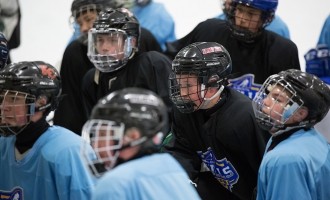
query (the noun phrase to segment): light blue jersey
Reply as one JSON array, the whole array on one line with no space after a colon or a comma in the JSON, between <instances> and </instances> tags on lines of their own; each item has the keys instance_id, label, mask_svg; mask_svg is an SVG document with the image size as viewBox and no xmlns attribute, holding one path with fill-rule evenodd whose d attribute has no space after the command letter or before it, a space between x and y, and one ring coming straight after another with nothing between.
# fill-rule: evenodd
<instances>
[{"instance_id":1,"label":"light blue jersey","mask_svg":"<svg viewBox=\"0 0 330 200\"><path fill-rule=\"evenodd\" d=\"M272 22L267 26L266 25L266 30L268 30L276 33L288 39L290 39L290 34L289 29L285 22L277 15L276 14ZM216 18L225 20L224 19L226 18L224 14L223 13L216 17Z\"/></svg>"},{"instance_id":2,"label":"light blue jersey","mask_svg":"<svg viewBox=\"0 0 330 200\"><path fill-rule=\"evenodd\" d=\"M52 126L44 133L40 137L29 151L24 158L18 161L15 158L15 143L16 137L0 137L0 199L31 200L90 200L93 183L89 173L86 168L82 159L80 159L80 147L82 140L79 136L68 130L57 126Z\"/></svg>"},{"instance_id":3,"label":"light blue jersey","mask_svg":"<svg viewBox=\"0 0 330 200\"><path fill-rule=\"evenodd\" d=\"M153 1L152 1L147 5L142 7L138 6L133 7L132 11L136 17L139 21L141 26L149 30L154 36L164 51L166 48L166 42L171 42L176 40L175 31L175 25L174 21L172 17L167 11L163 4Z\"/></svg>"},{"instance_id":4,"label":"light blue jersey","mask_svg":"<svg viewBox=\"0 0 330 200\"><path fill-rule=\"evenodd\" d=\"M138 159L122 164L105 174L98 182L95 190L93 194L93 200L106 200L110 199L115 200L151 200L155 199L160 200L193 200L200 199L195 189L191 183L187 174L177 161L171 156L168 154L164 153L162 154L155 154Z\"/></svg>"},{"instance_id":5,"label":"light blue jersey","mask_svg":"<svg viewBox=\"0 0 330 200\"><path fill-rule=\"evenodd\" d=\"M330 192L329 188L330 184L330 145L326 142L325 138L313 129L307 131L307 132L302 129L293 134L287 139L281 142L273 149L265 153L259 170L258 183L258 194L257 199L262 200L330 200ZM271 142L271 140L269 140L268 147Z\"/></svg>"},{"instance_id":6,"label":"light blue jersey","mask_svg":"<svg viewBox=\"0 0 330 200\"><path fill-rule=\"evenodd\" d=\"M329 15L324 23L324 24L321 31L319 38L318 44L326 44L329 48L330 46L330 15Z\"/></svg>"}]
</instances>

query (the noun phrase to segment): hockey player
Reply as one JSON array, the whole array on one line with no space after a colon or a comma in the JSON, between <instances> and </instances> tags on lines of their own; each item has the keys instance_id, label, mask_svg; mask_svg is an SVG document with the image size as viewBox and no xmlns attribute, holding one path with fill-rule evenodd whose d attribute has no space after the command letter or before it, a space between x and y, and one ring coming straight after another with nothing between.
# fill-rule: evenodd
<instances>
[{"instance_id":1,"label":"hockey player","mask_svg":"<svg viewBox=\"0 0 330 200\"><path fill-rule=\"evenodd\" d=\"M87 56L87 33L92 28L93 23L96 19L99 12L104 9L115 7L114 1L104 0L74 0L71 7L72 15L75 20L80 26L80 30L82 33L81 37L69 44L65 50L62 61L60 71L63 82L63 94L67 95L63 99L59 107L54 114L54 124L62 126L71 130L77 134L81 135L81 129L84 123L88 119L84 112L82 100L81 86L83 77L88 70L94 68L94 66L89 60ZM139 51L142 52L152 50L162 51L156 40L149 31L142 29L141 34L140 46Z\"/></svg>"},{"instance_id":2,"label":"hockey player","mask_svg":"<svg viewBox=\"0 0 330 200\"><path fill-rule=\"evenodd\" d=\"M231 74L232 64L230 55L222 45L212 42L198 42L187 46L178 53L173 61L172 66L173 71L170 75L170 96L175 106L173 110L173 120L171 132L165 140L163 150L170 153L183 165L189 176L197 185L197 189L202 199L251 199L257 183L257 175L267 139L267 132L262 131L258 126L254 118L251 100L237 91L227 87L227 77Z\"/></svg>"},{"instance_id":3,"label":"hockey player","mask_svg":"<svg viewBox=\"0 0 330 200\"><path fill-rule=\"evenodd\" d=\"M122 8L112 9L101 12L93 27L89 32L88 55L90 59L94 64L96 69L92 69L87 72L83 80L83 98L87 115L90 115L91 110L98 100L110 92L128 87L138 87L148 89L158 94L163 100L168 107L169 114L171 111L172 103L170 102L168 88L168 78L171 68L171 61L164 55L155 51L151 51L138 54L139 48L139 41L140 27L139 23L129 10Z\"/></svg>"},{"instance_id":4,"label":"hockey player","mask_svg":"<svg viewBox=\"0 0 330 200\"><path fill-rule=\"evenodd\" d=\"M139 88L127 88L116 91L102 98L95 106L90 118L83 127L83 132L82 137L89 141L93 147L97 156L96 160L89 159L89 153L83 150L83 157L85 157L89 167L96 177L101 177L97 182L93 195L93 200L106 199L138 199L142 200L159 199L191 200L200 199L196 191L183 168L170 154L158 153L161 142L164 129L167 123L167 110L166 106L158 95L148 90Z\"/></svg>"},{"instance_id":5,"label":"hockey player","mask_svg":"<svg viewBox=\"0 0 330 200\"><path fill-rule=\"evenodd\" d=\"M290 34L289 29L286 23L277 15L275 15L273 20L265 27L267 30L272 31L288 39L290 39ZM226 15L225 13L230 11L230 8L231 0L220 0L222 3L222 7L223 13L222 13L215 18L222 19L226 19Z\"/></svg>"},{"instance_id":6,"label":"hockey player","mask_svg":"<svg viewBox=\"0 0 330 200\"><path fill-rule=\"evenodd\" d=\"M330 183L330 152L329 145L326 140L319 132L314 129L314 125L322 120L329 110L330 106L330 89L325 83L315 76L298 70L290 69L271 76L264 82L258 94L253 101L255 116L260 126L269 132L272 136L268 143L266 151L259 170L257 197L258 200L279 199L314 199L327 200L330 196L330 191L328 187Z\"/></svg>"},{"instance_id":7,"label":"hockey player","mask_svg":"<svg viewBox=\"0 0 330 200\"><path fill-rule=\"evenodd\" d=\"M314 48L310 49L304 56L306 63L306 72L315 75L321 79L323 81L330 87L330 51L329 47L325 44L319 44ZM329 125L330 119L330 113L328 113L321 122L316 124L315 127L318 131L326 137L329 143L330 143L330 123Z\"/></svg>"},{"instance_id":8,"label":"hockey player","mask_svg":"<svg viewBox=\"0 0 330 200\"><path fill-rule=\"evenodd\" d=\"M278 35L265 29L265 28L273 19L278 4L278 0L232 0L230 7L231 9L226 14L226 21L215 19L209 19L197 25L189 34L173 43L168 43L168 53L173 57L182 48L194 42L216 42L224 46L231 55L233 64L232 76L229 81L232 87L252 98L258 90L263 82L271 75L286 69L293 68L300 69L298 53L297 47L292 41Z\"/></svg>"},{"instance_id":9,"label":"hockey player","mask_svg":"<svg viewBox=\"0 0 330 200\"><path fill-rule=\"evenodd\" d=\"M46 122L46 117L50 111L55 110L59 102L61 91L61 79L56 69L49 64L39 61L34 62L22 62L10 64L0 71L0 105L1 103L0 124L0 193L1 199L11 199L15 197L18 199L37 199L58 200L77 199L90 200L93 183L90 175L81 158L80 149L83 139L67 129L57 126L51 126ZM88 151L93 155L93 151L90 146Z\"/></svg>"},{"instance_id":10,"label":"hockey player","mask_svg":"<svg viewBox=\"0 0 330 200\"><path fill-rule=\"evenodd\" d=\"M172 17L166 9L163 3L157 2L153 0L110 0L117 5L115 7L121 7L129 9L136 17L140 21L141 27L145 28L151 32L158 42L164 52L166 48L166 42L170 42L176 40L175 31L175 25L174 21ZM72 41L80 36L79 25L74 24L75 31L70 41Z\"/></svg>"}]
</instances>

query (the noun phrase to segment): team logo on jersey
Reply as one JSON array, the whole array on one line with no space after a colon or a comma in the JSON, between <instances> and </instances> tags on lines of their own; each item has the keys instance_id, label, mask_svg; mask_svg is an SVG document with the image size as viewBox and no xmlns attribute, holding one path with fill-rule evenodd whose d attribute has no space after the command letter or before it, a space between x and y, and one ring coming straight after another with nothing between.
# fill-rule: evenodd
<instances>
[{"instance_id":1,"label":"team logo on jersey","mask_svg":"<svg viewBox=\"0 0 330 200\"><path fill-rule=\"evenodd\" d=\"M197 152L199 156L202 160L203 162L212 173L215 177L220 183L223 186L230 191L232 191L233 185L237 183L239 179L239 175L233 165L226 158L220 159L222 160L217 160L210 146L204 154L201 150Z\"/></svg>"},{"instance_id":2,"label":"team logo on jersey","mask_svg":"<svg viewBox=\"0 0 330 200\"><path fill-rule=\"evenodd\" d=\"M230 79L229 82L230 83L229 86L238 91L249 97L252 100L261 87L261 84L258 84L254 83L254 74L246 74L242 76L234 79Z\"/></svg>"},{"instance_id":3,"label":"team logo on jersey","mask_svg":"<svg viewBox=\"0 0 330 200\"><path fill-rule=\"evenodd\" d=\"M25 199L23 197L23 192L22 188L18 187L16 187L11 191L4 191L0 190L0 200L21 200Z\"/></svg>"}]
</instances>

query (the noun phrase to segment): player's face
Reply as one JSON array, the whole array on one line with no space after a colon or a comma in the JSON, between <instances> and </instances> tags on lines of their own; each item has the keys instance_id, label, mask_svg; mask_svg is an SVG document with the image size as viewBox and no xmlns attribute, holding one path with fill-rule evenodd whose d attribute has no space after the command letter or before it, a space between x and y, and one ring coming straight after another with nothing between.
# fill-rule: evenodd
<instances>
[{"instance_id":1,"label":"player's face","mask_svg":"<svg viewBox=\"0 0 330 200\"><path fill-rule=\"evenodd\" d=\"M124 46L125 42L124 40L124 36L122 33L114 32L109 32L111 33L107 33L97 34L96 39L96 48L98 53L102 55L107 55L115 57L117 59L123 59L124 55Z\"/></svg>"},{"instance_id":2,"label":"player's face","mask_svg":"<svg viewBox=\"0 0 330 200\"><path fill-rule=\"evenodd\" d=\"M254 33L258 31L258 30L262 24L261 16L262 12L260 10L253 8L248 7L243 5L237 5L235 12L235 20L236 26L246 29Z\"/></svg>"},{"instance_id":3,"label":"player's face","mask_svg":"<svg viewBox=\"0 0 330 200\"><path fill-rule=\"evenodd\" d=\"M289 93L280 86L278 85L274 86L270 85L267 88L269 92L266 98L263 100L264 106L262 111L271 117L274 121L279 122L281 122L283 116L284 108L288 105L290 98L291 100ZM286 122L290 124L290 119Z\"/></svg>"},{"instance_id":4,"label":"player's face","mask_svg":"<svg viewBox=\"0 0 330 200\"><path fill-rule=\"evenodd\" d=\"M225 10L228 11L230 10L230 7L232 0L224 0L223 5Z\"/></svg>"},{"instance_id":5,"label":"player's face","mask_svg":"<svg viewBox=\"0 0 330 200\"><path fill-rule=\"evenodd\" d=\"M27 94L23 93L19 93L15 91L5 90L0 93L1 109L1 124L7 124L11 126L14 126L19 127L24 125L28 122L27 113L28 107L25 102L26 100Z\"/></svg>"},{"instance_id":6,"label":"player's face","mask_svg":"<svg viewBox=\"0 0 330 200\"><path fill-rule=\"evenodd\" d=\"M76 20L77 23L80 27L80 32L83 33L88 33L88 32L93 26L93 24L97 17L97 11L95 10L88 10L80 13L80 14Z\"/></svg>"},{"instance_id":7,"label":"player's face","mask_svg":"<svg viewBox=\"0 0 330 200\"><path fill-rule=\"evenodd\" d=\"M180 86L180 94L182 98L186 101L190 101L194 103L195 105L195 109L199 107L201 105L202 101L200 97L200 93L201 87L199 83L198 85L198 80L196 75L192 74L178 74L180 75L176 75L176 77L177 81Z\"/></svg>"}]
</instances>

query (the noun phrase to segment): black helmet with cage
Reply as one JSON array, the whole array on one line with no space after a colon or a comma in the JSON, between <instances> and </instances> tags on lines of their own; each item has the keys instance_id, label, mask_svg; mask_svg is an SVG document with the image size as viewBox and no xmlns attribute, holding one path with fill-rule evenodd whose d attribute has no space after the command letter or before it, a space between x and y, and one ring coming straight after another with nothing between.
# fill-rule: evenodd
<instances>
[{"instance_id":1,"label":"black helmet with cage","mask_svg":"<svg viewBox=\"0 0 330 200\"><path fill-rule=\"evenodd\" d=\"M209 87L215 87L219 88L218 96L227 84L227 78L230 74L232 70L232 63L231 58L227 50L220 44L213 42L196 42L180 50L172 62L172 72L169 77L170 97L173 102L180 111L184 113L189 113L201 108L199 107L196 108L194 101L188 98L189 94L182 96L180 90L182 89L179 83L182 75L192 75L197 76L197 85L201 85L199 93L200 97L199 100L206 101L204 94L205 89Z\"/></svg>"},{"instance_id":2,"label":"black helmet with cage","mask_svg":"<svg viewBox=\"0 0 330 200\"><path fill-rule=\"evenodd\" d=\"M103 172L112 168L122 162L118 156L120 151L129 147L137 146L141 147L138 153L134 158L153 153L158 151L158 146L161 142L164 128L168 122L168 118L167 109L161 98L151 91L139 88L126 88L111 93L98 101L92 111L90 118L83 127L82 133L82 137L92 145L96 153L97 159L91 159L88 153L87 148L83 147L82 153L94 176L101 176ZM137 129L140 134L139 138L124 144L124 137L130 129ZM106 144L101 147L101 143Z\"/></svg>"},{"instance_id":3,"label":"black helmet with cage","mask_svg":"<svg viewBox=\"0 0 330 200\"><path fill-rule=\"evenodd\" d=\"M61 88L61 78L56 68L49 64L42 61L35 61L31 62L24 62L12 63L3 68L0 72L0 97L2 107L6 107L4 100L10 98L15 102L17 98L25 98L25 103L27 107L26 122L26 126L30 121L30 117L39 111L43 111L43 116L47 116L49 113L57 108L59 102L62 89ZM10 114L14 116L9 116L8 112L1 112L1 124L0 126L1 134L8 136L8 134L17 134L22 131L24 127L22 127L18 130L12 129L11 125L3 122L6 117L17 117L15 113ZM37 98L43 97L48 100L45 104L39 107L36 104Z\"/></svg>"},{"instance_id":4,"label":"black helmet with cage","mask_svg":"<svg viewBox=\"0 0 330 200\"><path fill-rule=\"evenodd\" d=\"M288 128L303 127L308 128L312 127L323 119L328 112L330 107L330 87L316 76L296 69L290 69L271 76L267 79L253 100L253 106L255 115L258 122L263 129L268 130L274 129L277 130L285 130ZM273 106L269 108L271 113L279 116L277 120L273 119L270 115L262 111L265 106L264 100L274 87L282 88L280 89L288 97L286 101L275 99L276 102L282 102L283 114L272 110ZM287 122L290 118L298 109L304 107L308 109L308 116L299 122L291 124L287 124Z\"/></svg>"},{"instance_id":5,"label":"black helmet with cage","mask_svg":"<svg viewBox=\"0 0 330 200\"><path fill-rule=\"evenodd\" d=\"M88 57L98 70L102 72L110 72L118 70L124 66L128 61L129 59L133 57L138 50L139 45L140 33L140 25L137 19L130 11L125 8L119 8L117 9L108 9L101 12L100 13L96 21L94 22L93 27L89 32L88 37ZM103 52L103 48L99 46L102 44L109 44L111 42L111 46L116 46L115 50Z\"/></svg>"},{"instance_id":6,"label":"black helmet with cage","mask_svg":"<svg viewBox=\"0 0 330 200\"><path fill-rule=\"evenodd\" d=\"M248 42L254 41L255 38L260 35L265 28L265 27L271 23L274 18L275 14L278 4L278 0L229 0L231 1L231 5L229 7L229 11L225 12L229 25L232 31L234 37L238 39L243 41ZM256 32L253 32L244 28L237 26L235 22L236 21L235 17L237 10L240 5L246 6L252 8L254 8L261 11L261 17L262 23L261 25Z\"/></svg>"},{"instance_id":7,"label":"black helmet with cage","mask_svg":"<svg viewBox=\"0 0 330 200\"><path fill-rule=\"evenodd\" d=\"M109 8L116 8L117 4L115 0L75 0L72 2L71 9L72 16L75 20L79 17L81 13L91 11L96 11L97 13L104 9Z\"/></svg>"}]
</instances>

